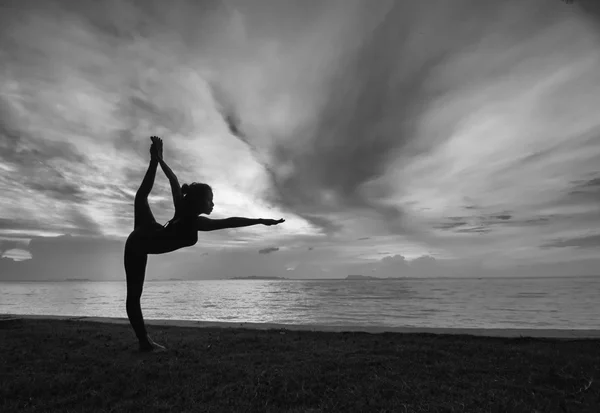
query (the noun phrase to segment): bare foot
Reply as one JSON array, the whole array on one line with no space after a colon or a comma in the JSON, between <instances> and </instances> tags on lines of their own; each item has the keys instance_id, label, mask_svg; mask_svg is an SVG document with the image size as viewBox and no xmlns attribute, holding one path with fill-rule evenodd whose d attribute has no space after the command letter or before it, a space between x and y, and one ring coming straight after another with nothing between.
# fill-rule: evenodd
<instances>
[{"instance_id":1,"label":"bare foot","mask_svg":"<svg viewBox=\"0 0 600 413\"><path fill-rule=\"evenodd\" d=\"M162 352L167 351L165 347L155 342L149 338L148 338L146 342L140 342L140 344L139 348L140 352Z\"/></svg>"}]
</instances>

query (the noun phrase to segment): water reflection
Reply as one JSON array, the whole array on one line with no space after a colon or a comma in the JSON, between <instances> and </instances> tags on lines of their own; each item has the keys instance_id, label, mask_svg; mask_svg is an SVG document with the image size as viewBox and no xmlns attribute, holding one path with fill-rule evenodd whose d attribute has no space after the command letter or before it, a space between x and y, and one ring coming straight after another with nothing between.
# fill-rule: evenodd
<instances>
[{"instance_id":1,"label":"water reflection","mask_svg":"<svg viewBox=\"0 0 600 413\"><path fill-rule=\"evenodd\" d=\"M596 298L600 290L600 279L591 278L528 280L492 279L483 282L476 280L396 280L386 281L298 280L274 281L245 280L185 281L150 282L145 285L142 306L146 318L241 322L267 322L293 324L317 324L382 326L510 328L598 328L596 316L600 307ZM0 283L0 313L69 315L75 316L125 317L125 282L100 282L96 283L64 282L60 283Z\"/></svg>"}]
</instances>

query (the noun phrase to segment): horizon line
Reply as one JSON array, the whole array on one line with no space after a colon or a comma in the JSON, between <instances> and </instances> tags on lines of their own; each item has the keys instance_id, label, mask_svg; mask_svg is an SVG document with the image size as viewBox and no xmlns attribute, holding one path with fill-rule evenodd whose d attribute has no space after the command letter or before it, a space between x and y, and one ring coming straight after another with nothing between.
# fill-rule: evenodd
<instances>
[{"instance_id":1,"label":"horizon line","mask_svg":"<svg viewBox=\"0 0 600 413\"><path fill-rule=\"evenodd\" d=\"M527 279L588 278L595 278L600 277L600 274L571 275L547 276L504 276L444 277L374 277L358 279L338 278L286 278L282 277L276 278L231 278L213 278L191 279L147 279L146 282L165 282L188 281L328 281L332 280L337 281L355 281L400 280L455 280L472 279L476 280L493 279ZM70 279L22 280L14 279L0 280L0 283L5 282L20 282L24 283L49 282L124 282L126 278L118 279L97 280L91 279Z\"/></svg>"}]
</instances>

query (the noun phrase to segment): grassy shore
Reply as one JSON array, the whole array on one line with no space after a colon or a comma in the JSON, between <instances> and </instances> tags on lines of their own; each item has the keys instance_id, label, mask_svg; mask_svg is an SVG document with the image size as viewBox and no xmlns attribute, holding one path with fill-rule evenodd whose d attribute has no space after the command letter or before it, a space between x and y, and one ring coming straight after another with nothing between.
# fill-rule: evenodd
<instances>
[{"instance_id":1,"label":"grassy shore","mask_svg":"<svg viewBox=\"0 0 600 413\"><path fill-rule=\"evenodd\" d=\"M383 334L229 329L212 328L150 327L151 337L170 348L166 353L140 354L135 351L135 340L130 326L66 320L20 320L0 323L0 412L134 412L475 412L598 412L600 404L600 340L563 341L546 339L502 338L444 335L387 333Z\"/></svg>"}]
</instances>

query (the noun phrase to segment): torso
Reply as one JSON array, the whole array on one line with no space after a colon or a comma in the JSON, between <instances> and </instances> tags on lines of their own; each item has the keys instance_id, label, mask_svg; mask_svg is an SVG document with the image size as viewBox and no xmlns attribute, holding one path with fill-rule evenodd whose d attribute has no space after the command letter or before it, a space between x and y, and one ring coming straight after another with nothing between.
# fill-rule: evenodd
<instances>
[{"instance_id":1,"label":"torso","mask_svg":"<svg viewBox=\"0 0 600 413\"><path fill-rule=\"evenodd\" d=\"M127 244L139 251L149 254L160 254L174 251L181 248L195 245L198 239L198 232L194 225L192 220L187 220L180 218L175 218L164 227L157 223L152 228L141 228L134 230L128 239Z\"/></svg>"},{"instance_id":2,"label":"torso","mask_svg":"<svg viewBox=\"0 0 600 413\"><path fill-rule=\"evenodd\" d=\"M185 220L181 218L175 218L166 225L162 230L167 238L173 241L175 241L181 244L179 248L189 246L195 245L198 239L198 232L194 225L193 220Z\"/></svg>"}]
</instances>

